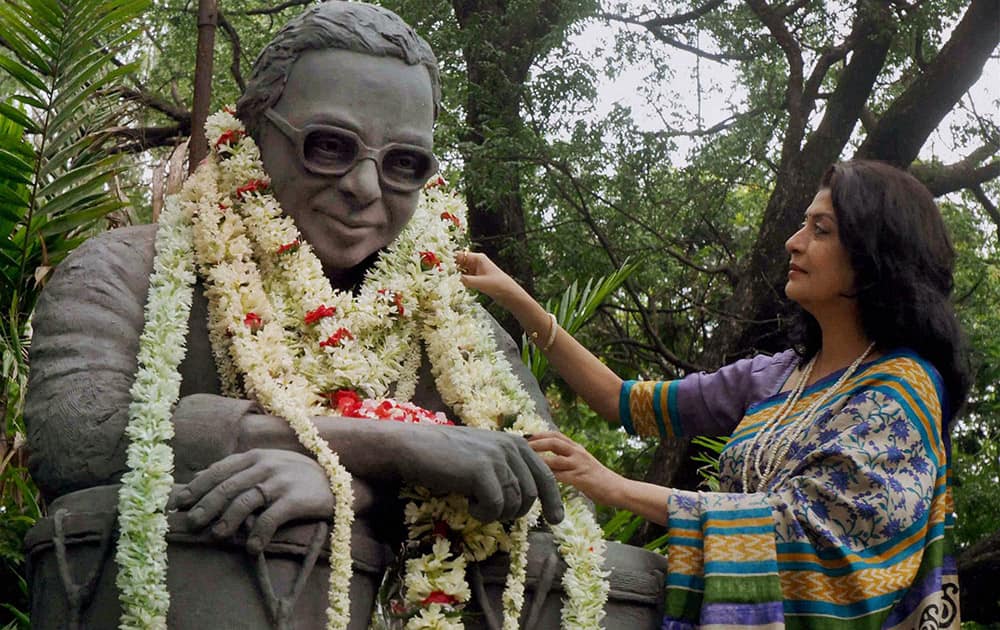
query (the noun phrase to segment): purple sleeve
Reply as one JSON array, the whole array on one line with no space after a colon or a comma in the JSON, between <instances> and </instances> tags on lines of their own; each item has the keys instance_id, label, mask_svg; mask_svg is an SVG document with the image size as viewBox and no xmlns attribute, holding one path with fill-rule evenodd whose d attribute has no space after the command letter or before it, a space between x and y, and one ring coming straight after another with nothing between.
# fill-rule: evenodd
<instances>
[{"instance_id":1,"label":"purple sleeve","mask_svg":"<svg viewBox=\"0 0 1000 630\"><path fill-rule=\"evenodd\" d=\"M739 422L751 404L777 393L796 364L796 354L791 349L772 356L759 355L730 364L712 373L701 372L688 375L681 379L666 382L644 381L625 381L620 396L620 419L627 431L635 435L669 437L704 435L728 435Z\"/></svg>"}]
</instances>

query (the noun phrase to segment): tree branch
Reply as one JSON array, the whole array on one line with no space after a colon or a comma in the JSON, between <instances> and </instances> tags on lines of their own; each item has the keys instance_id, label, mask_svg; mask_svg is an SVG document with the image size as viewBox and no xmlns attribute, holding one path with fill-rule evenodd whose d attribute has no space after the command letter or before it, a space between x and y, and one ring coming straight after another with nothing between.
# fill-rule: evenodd
<instances>
[{"instance_id":1,"label":"tree branch","mask_svg":"<svg viewBox=\"0 0 1000 630\"><path fill-rule=\"evenodd\" d=\"M809 112L804 110L803 95L804 65L801 46L788 29L780 12L775 10L763 0L747 0L747 4L758 18L768 29L784 53L789 69L789 73L785 94L785 104L789 117L782 148L782 163L787 163L800 149L806 126Z\"/></svg>"},{"instance_id":2,"label":"tree branch","mask_svg":"<svg viewBox=\"0 0 1000 630\"><path fill-rule=\"evenodd\" d=\"M110 96L117 95L127 102L134 102L159 112L180 124L190 127L191 121L191 112L168 101L157 95L140 88L130 88L123 86L102 92L102 93Z\"/></svg>"},{"instance_id":3,"label":"tree branch","mask_svg":"<svg viewBox=\"0 0 1000 630\"><path fill-rule=\"evenodd\" d=\"M606 12L602 12L596 15L606 21L634 25L646 29L654 38L667 45L692 54L702 58L723 63L729 61L744 61L752 59L752 55L739 55L728 53L712 53L681 41L669 34L660 26L654 24L658 19L644 20L640 18L620 15Z\"/></svg>"},{"instance_id":4,"label":"tree branch","mask_svg":"<svg viewBox=\"0 0 1000 630\"><path fill-rule=\"evenodd\" d=\"M768 111L769 107L761 106L745 112L737 112L708 128L691 130L670 130L653 132L656 137L665 138L677 137L681 136L688 137L698 137L714 135L731 127L746 118L752 118L760 115Z\"/></svg>"},{"instance_id":5,"label":"tree branch","mask_svg":"<svg viewBox=\"0 0 1000 630\"><path fill-rule=\"evenodd\" d=\"M274 15L292 7L301 6L315 3L315 0L288 0L271 7L266 7L241 11L229 11L229 15L239 15L243 16L254 15Z\"/></svg>"},{"instance_id":6,"label":"tree branch","mask_svg":"<svg viewBox=\"0 0 1000 630\"><path fill-rule=\"evenodd\" d=\"M820 172L840 156L864 110L868 98L883 67L896 30L896 21L891 13L884 4L868 1L861 1L852 34L856 42L849 62L841 74L834 90L827 101L824 114L819 124L803 148L801 159L808 160L815 165ZM818 173L816 178L809 182L810 190L818 177Z\"/></svg>"},{"instance_id":7,"label":"tree branch","mask_svg":"<svg viewBox=\"0 0 1000 630\"><path fill-rule=\"evenodd\" d=\"M241 72L240 65L242 53L242 49L239 35L230 22L226 19L225 15L220 9L218 12L218 24L224 31L231 44L232 50L232 59L230 67L230 71L241 92L245 91L246 84Z\"/></svg>"},{"instance_id":8,"label":"tree branch","mask_svg":"<svg viewBox=\"0 0 1000 630\"><path fill-rule=\"evenodd\" d=\"M642 304L637 291L630 281L626 280L624 284L626 291L640 310L640 321L648 339L652 341L656 348L660 364L665 369L669 369L671 365L689 371L698 371L702 368L679 357L666 346L652 325L648 312ZM575 178L571 177L567 178L574 189L574 195L563 189L557 178L554 184L560 191L563 197L582 217L608 256L613 265L620 267L623 262L615 252L612 244L593 217L586 203L584 194ZM664 359L669 365L664 364Z\"/></svg>"},{"instance_id":9,"label":"tree branch","mask_svg":"<svg viewBox=\"0 0 1000 630\"><path fill-rule=\"evenodd\" d=\"M1000 159L994 159L982 165L984 160L994 157L1000 146L1000 142L986 143L961 161L948 165L929 163L914 163L910 165L909 171L926 186L936 197L963 189L970 189L1000 176Z\"/></svg>"},{"instance_id":10,"label":"tree branch","mask_svg":"<svg viewBox=\"0 0 1000 630\"><path fill-rule=\"evenodd\" d=\"M645 20L640 20L640 18L624 18L620 20L639 25L649 29L661 28L667 26L677 26L697 19L707 14L722 4L726 0L710 0L702 6L687 12L668 16L659 16ZM618 16L611 16L611 14L601 14L602 17L609 16L606 19L618 20Z\"/></svg>"},{"instance_id":11,"label":"tree branch","mask_svg":"<svg viewBox=\"0 0 1000 630\"><path fill-rule=\"evenodd\" d=\"M856 157L885 160L904 169L917 157L921 147L943 118L979 78L984 64L1000 42L1000 3L995 0L972 0L960 22L953 31L949 40L927 67L927 71L918 76L901 95L894 100L857 152Z\"/></svg>"},{"instance_id":12,"label":"tree branch","mask_svg":"<svg viewBox=\"0 0 1000 630\"><path fill-rule=\"evenodd\" d=\"M997 229L998 239L1000 241L1000 211L994 203L989 198L986 194L981 185L977 184L969 188L973 194L983 207L987 214L994 223Z\"/></svg>"},{"instance_id":13,"label":"tree branch","mask_svg":"<svg viewBox=\"0 0 1000 630\"><path fill-rule=\"evenodd\" d=\"M184 140L190 133L190 125L177 124L169 126L153 126L132 128L126 127L113 128L108 131L110 135L126 141L115 147L114 152L131 154L140 153L151 148L175 145Z\"/></svg>"}]
</instances>

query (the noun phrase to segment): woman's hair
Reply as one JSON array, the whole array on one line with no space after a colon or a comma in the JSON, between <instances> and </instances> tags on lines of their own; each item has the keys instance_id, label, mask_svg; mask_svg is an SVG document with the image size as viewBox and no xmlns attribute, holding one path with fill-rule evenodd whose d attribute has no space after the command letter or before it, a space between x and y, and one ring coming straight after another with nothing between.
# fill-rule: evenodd
<instances>
[{"instance_id":1,"label":"woman's hair","mask_svg":"<svg viewBox=\"0 0 1000 630\"><path fill-rule=\"evenodd\" d=\"M238 116L244 122L250 135L258 139L263 122L263 113L280 99L292 67L301 55L311 50L339 49L371 55L397 58L410 65L421 65L427 69L431 83L435 119L439 113L441 100L440 78L437 61L428 43L397 15L388 9L366 3L331 0L311 7L287 23L262 51L257 59L243 95L237 103Z\"/></svg>"},{"instance_id":2,"label":"woman's hair","mask_svg":"<svg viewBox=\"0 0 1000 630\"><path fill-rule=\"evenodd\" d=\"M855 291L864 333L880 348L887 350L899 347L910 348L934 365L942 377L948 400L944 421L946 426L965 402L971 382L970 370L963 336L950 300L952 290L955 253L940 212L927 188L910 174L882 162L854 160L831 165L821 179L820 189L829 189L838 225L839 239L847 251L855 276ZM815 355L821 344L821 331L815 319L800 307L798 321L793 333L796 349L805 359Z\"/></svg>"}]
</instances>

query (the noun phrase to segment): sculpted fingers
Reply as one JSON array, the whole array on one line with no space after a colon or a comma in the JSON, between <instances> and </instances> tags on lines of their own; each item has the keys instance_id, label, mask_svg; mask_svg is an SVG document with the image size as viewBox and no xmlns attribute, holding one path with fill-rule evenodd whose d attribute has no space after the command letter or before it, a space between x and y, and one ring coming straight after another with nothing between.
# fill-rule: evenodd
<instances>
[{"instance_id":1,"label":"sculpted fingers","mask_svg":"<svg viewBox=\"0 0 1000 630\"><path fill-rule=\"evenodd\" d=\"M178 492L175 498L175 504L177 508L186 509L198 502L205 494L215 488L219 483L252 465L254 460L251 452L234 454L216 462L201 472L185 487Z\"/></svg>"},{"instance_id":2,"label":"sculpted fingers","mask_svg":"<svg viewBox=\"0 0 1000 630\"><path fill-rule=\"evenodd\" d=\"M247 550L252 554L258 554L269 544L279 527L290 520L290 504L286 501L279 500L264 511L255 521L250 531L247 543Z\"/></svg>"},{"instance_id":3,"label":"sculpted fingers","mask_svg":"<svg viewBox=\"0 0 1000 630\"><path fill-rule=\"evenodd\" d=\"M524 461L530 471L535 484L537 495L542 504L543 515L546 521L552 524L562 522L564 511L560 492L555 478L547 463L535 453L533 443L529 442L530 449L526 449Z\"/></svg>"},{"instance_id":4,"label":"sculpted fingers","mask_svg":"<svg viewBox=\"0 0 1000 630\"><path fill-rule=\"evenodd\" d=\"M535 478L535 473L527 462L537 458L526 446L521 439L515 437L515 448L508 462L513 476L509 483L517 485L517 494L516 499L505 507L504 518L512 518L523 515L527 512L538 497L538 491Z\"/></svg>"},{"instance_id":5,"label":"sculpted fingers","mask_svg":"<svg viewBox=\"0 0 1000 630\"><path fill-rule=\"evenodd\" d=\"M220 538L224 538L233 534L254 512L268 504L267 496L261 485L257 484L241 494L232 501L212 528L213 535Z\"/></svg>"},{"instance_id":6,"label":"sculpted fingers","mask_svg":"<svg viewBox=\"0 0 1000 630\"><path fill-rule=\"evenodd\" d=\"M491 470L490 473L480 475L472 494L469 498L469 514L481 522L488 523L500 519L505 501L504 496L505 491L496 475Z\"/></svg>"},{"instance_id":7,"label":"sculpted fingers","mask_svg":"<svg viewBox=\"0 0 1000 630\"><path fill-rule=\"evenodd\" d=\"M220 516L232 502L266 478L267 472L258 467L252 467L220 481L215 487L205 494L202 498L188 514L188 521L192 527L199 528L208 524Z\"/></svg>"}]
</instances>

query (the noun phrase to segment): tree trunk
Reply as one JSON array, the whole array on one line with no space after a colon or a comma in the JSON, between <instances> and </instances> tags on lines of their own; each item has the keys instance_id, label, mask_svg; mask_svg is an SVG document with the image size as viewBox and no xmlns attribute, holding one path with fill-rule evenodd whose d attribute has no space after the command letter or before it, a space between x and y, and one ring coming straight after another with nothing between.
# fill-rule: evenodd
<instances>
[{"instance_id":1,"label":"tree trunk","mask_svg":"<svg viewBox=\"0 0 1000 630\"><path fill-rule=\"evenodd\" d=\"M997 623L1000 619L1000 598L995 581L1000 573L1000 530L967 549L956 557L959 577L962 621L977 621L981 623Z\"/></svg>"},{"instance_id":2,"label":"tree trunk","mask_svg":"<svg viewBox=\"0 0 1000 630\"><path fill-rule=\"evenodd\" d=\"M198 25L198 36L195 69L194 92L192 110L192 123L189 160L189 172L193 173L202 160L208 155L208 148L204 127L211 101L212 81L214 58L214 44L218 15L216 0L199 0Z\"/></svg>"},{"instance_id":3,"label":"tree trunk","mask_svg":"<svg viewBox=\"0 0 1000 630\"><path fill-rule=\"evenodd\" d=\"M487 254L530 292L534 293L534 277L526 232L526 221L521 186L526 154L531 143L522 118L522 107L532 64L560 40L552 35L582 13L581 3L564 0L540 0L512 5L500 0L451 0L464 39L463 50L467 79L465 150L464 174L471 235L477 249ZM516 338L520 338L520 328L509 313L500 313L500 323Z\"/></svg>"}]
</instances>

